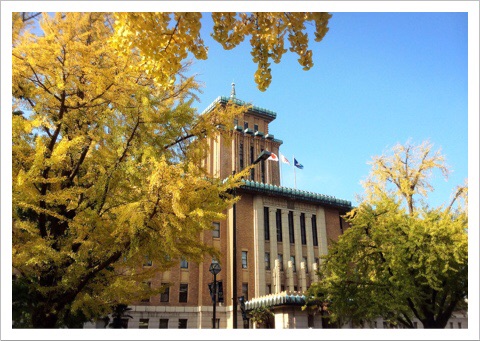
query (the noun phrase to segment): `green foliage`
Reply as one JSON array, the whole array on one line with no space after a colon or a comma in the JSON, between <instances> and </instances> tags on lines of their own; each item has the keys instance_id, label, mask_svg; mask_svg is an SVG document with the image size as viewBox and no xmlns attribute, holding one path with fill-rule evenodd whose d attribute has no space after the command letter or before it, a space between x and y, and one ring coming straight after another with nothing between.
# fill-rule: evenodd
<instances>
[{"instance_id":1,"label":"green foliage","mask_svg":"<svg viewBox=\"0 0 480 341\"><path fill-rule=\"evenodd\" d=\"M112 15L104 13L59 13L52 17L44 15L40 22L41 35L37 36L27 30L16 37L13 55L12 175L13 217L12 246L13 266L18 276L21 291L14 300L21 313L15 315L21 325L29 318L33 327L54 327L71 326L109 313L111 305L139 300L158 293L162 288L151 288L141 283L150 279L154 273L167 270L182 258L199 262L207 254L218 254L214 248L199 241L198 237L202 231L213 228L211 222L224 218L223 212L235 201L229 190L239 185L244 172L225 180L211 178L201 166L211 137L229 140L234 117L246 109L230 104L201 116L191 107L198 86L194 78L184 77L181 69L175 76L178 81L167 89L144 71L131 67L142 58L137 54L122 55L110 44ZM154 265L149 268L141 267L146 255Z\"/></svg>"},{"instance_id":2,"label":"green foliage","mask_svg":"<svg viewBox=\"0 0 480 341\"><path fill-rule=\"evenodd\" d=\"M267 328L271 327L270 326L270 320L274 317L274 313L268 308L263 306L250 310L252 311L249 311L248 315L252 322L257 323L258 326L263 326Z\"/></svg>"},{"instance_id":3,"label":"green foliage","mask_svg":"<svg viewBox=\"0 0 480 341\"><path fill-rule=\"evenodd\" d=\"M393 157L375 157L373 172L368 182L366 199L345 217L351 226L330 249L320 269L320 282L313 285L309 292L313 300L326 301L331 318L335 321L351 321L356 324L362 324L381 316L390 323L413 327L412 317L418 318L426 328L443 328L454 310L459 307L468 295L468 219L466 203L453 208L453 200L450 205L437 208L415 205L414 195L426 195L424 189L429 187L427 172L435 168L444 170L443 157L438 152L431 157L431 146L425 143L420 146L395 147ZM455 199L466 198L467 187L459 187L454 195ZM389 191L386 184L393 182L395 189Z\"/></svg>"}]
</instances>

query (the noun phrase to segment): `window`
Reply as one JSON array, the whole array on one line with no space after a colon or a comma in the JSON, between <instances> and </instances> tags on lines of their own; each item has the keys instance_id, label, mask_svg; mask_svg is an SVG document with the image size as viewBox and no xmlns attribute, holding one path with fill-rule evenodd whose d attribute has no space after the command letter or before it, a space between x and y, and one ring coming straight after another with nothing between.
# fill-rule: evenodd
<instances>
[{"instance_id":1,"label":"window","mask_svg":"<svg viewBox=\"0 0 480 341\"><path fill-rule=\"evenodd\" d=\"M179 329L187 329L187 323L188 319L179 319L178 328Z\"/></svg>"},{"instance_id":2,"label":"window","mask_svg":"<svg viewBox=\"0 0 480 341\"><path fill-rule=\"evenodd\" d=\"M305 272L308 273L308 266L307 257L303 257L302 261L304 262L305 266Z\"/></svg>"},{"instance_id":3,"label":"window","mask_svg":"<svg viewBox=\"0 0 480 341\"><path fill-rule=\"evenodd\" d=\"M248 301L248 283L242 283L242 294L245 298L245 301Z\"/></svg>"},{"instance_id":4,"label":"window","mask_svg":"<svg viewBox=\"0 0 480 341\"><path fill-rule=\"evenodd\" d=\"M271 284L267 284L266 287L266 294L271 294L272 293L271 290Z\"/></svg>"},{"instance_id":5,"label":"window","mask_svg":"<svg viewBox=\"0 0 480 341\"><path fill-rule=\"evenodd\" d=\"M214 228L212 232L212 237L215 238L220 238L220 223L218 222L214 222L213 224Z\"/></svg>"},{"instance_id":6,"label":"window","mask_svg":"<svg viewBox=\"0 0 480 341\"><path fill-rule=\"evenodd\" d=\"M253 164L254 160L254 146L251 146L250 149L250 164ZM254 181L255 177L255 171L254 173L255 169L253 167L251 170L251 180Z\"/></svg>"},{"instance_id":7,"label":"window","mask_svg":"<svg viewBox=\"0 0 480 341\"><path fill-rule=\"evenodd\" d=\"M187 261L184 259L182 259L180 263L180 268L184 269L188 269L188 261Z\"/></svg>"},{"instance_id":8,"label":"window","mask_svg":"<svg viewBox=\"0 0 480 341\"><path fill-rule=\"evenodd\" d=\"M283 265L283 254L278 253L280 254L278 254L279 265L280 271L283 271L284 270Z\"/></svg>"},{"instance_id":9,"label":"window","mask_svg":"<svg viewBox=\"0 0 480 341\"><path fill-rule=\"evenodd\" d=\"M282 242L283 239L282 234L282 224L281 209L277 209L276 214L276 226L277 238L277 242Z\"/></svg>"},{"instance_id":10,"label":"window","mask_svg":"<svg viewBox=\"0 0 480 341\"><path fill-rule=\"evenodd\" d=\"M152 260L150 260L148 256L145 256L145 263L144 261L143 266L147 267L152 266Z\"/></svg>"},{"instance_id":11,"label":"window","mask_svg":"<svg viewBox=\"0 0 480 341\"><path fill-rule=\"evenodd\" d=\"M264 183L265 183L265 162L261 162L261 182ZM265 149L261 149L261 152L265 151L263 150Z\"/></svg>"},{"instance_id":12,"label":"window","mask_svg":"<svg viewBox=\"0 0 480 341\"><path fill-rule=\"evenodd\" d=\"M306 245L306 238L305 221L305 214L303 213L301 213L300 218L301 237L301 239L302 245Z\"/></svg>"},{"instance_id":13,"label":"window","mask_svg":"<svg viewBox=\"0 0 480 341\"><path fill-rule=\"evenodd\" d=\"M164 288L165 286L164 292L160 294L160 302L169 302L169 284L167 283L163 283L161 284Z\"/></svg>"},{"instance_id":14,"label":"window","mask_svg":"<svg viewBox=\"0 0 480 341\"><path fill-rule=\"evenodd\" d=\"M268 207L264 207L264 232L265 240L270 240L269 227L269 209Z\"/></svg>"},{"instance_id":15,"label":"window","mask_svg":"<svg viewBox=\"0 0 480 341\"><path fill-rule=\"evenodd\" d=\"M247 129L248 127L248 122L246 121L244 121L244 129Z\"/></svg>"},{"instance_id":16,"label":"window","mask_svg":"<svg viewBox=\"0 0 480 341\"><path fill-rule=\"evenodd\" d=\"M159 328L162 329L168 329L168 321L170 320L166 319L160 319L160 320Z\"/></svg>"},{"instance_id":17,"label":"window","mask_svg":"<svg viewBox=\"0 0 480 341\"><path fill-rule=\"evenodd\" d=\"M282 292L285 291L285 286L283 285L281 285L281 290Z\"/></svg>"},{"instance_id":18,"label":"window","mask_svg":"<svg viewBox=\"0 0 480 341\"><path fill-rule=\"evenodd\" d=\"M458 322L458 328L461 329L462 327L461 326L461 322Z\"/></svg>"},{"instance_id":19,"label":"window","mask_svg":"<svg viewBox=\"0 0 480 341\"><path fill-rule=\"evenodd\" d=\"M294 226L293 211L289 211L288 217L289 229L289 239L291 244L294 244L295 242L294 230Z\"/></svg>"},{"instance_id":20,"label":"window","mask_svg":"<svg viewBox=\"0 0 480 341\"><path fill-rule=\"evenodd\" d=\"M296 286L294 286L294 291L298 291L298 287Z\"/></svg>"},{"instance_id":21,"label":"window","mask_svg":"<svg viewBox=\"0 0 480 341\"><path fill-rule=\"evenodd\" d=\"M290 259L292 263L293 272L297 272L296 271L295 256L291 256Z\"/></svg>"},{"instance_id":22,"label":"window","mask_svg":"<svg viewBox=\"0 0 480 341\"><path fill-rule=\"evenodd\" d=\"M239 148L239 162L240 170L243 170L244 166L244 148L243 143L240 143Z\"/></svg>"},{"instance_id":23,"label":"window","mask_svg":"<svg viewBox=\"0 0 480 341\"><path fill-rule=\"evenodd\" d=\"M146 302L150 302L150 297L145 298L141 299L141 302L146 303ZM143 284L149 288L151 288L151 282L143 282Z\"/></svg>"},{"instance_id":24,"label":"window","mask_svg":"<svg viewBox=\"0 0 480 341\"><path fill-rule=\"evenodd\" d=\"M258 130L258 125L256 124L254 124L254 131L257 132Z\"/></svg>"},{"instance_id":25,"label":"window","mask_svg":"<svg viewBox=\"0 0 480 341\"><path fill-rule=\"evenodd\" d=\"M139 329L148 329L148 327L149 319L140 319L139 325Z\"/></svg>"},{"instance_id":26,"label":"window","mask_svg":"<svg viewBox=\"0 0 480 341\"><path fill-rule=\"evenodd\" d=\"M311 221L312 223L312 232L313 244L314 246L318 246L318 241L317 228L316 219L316 215L312 215Z\"/></svg>"},{"instance_id":27,"label":"window","mask_svg":"<svg viewBox=\"0 0 480 341\"><path fill-rule=\"evenodd\" d=\"M265 270L270 270L270 254L269 252L265 252Z\"/></svg>"},{"instance_id":28,"label":"window","mask_svg":"<svg viewBox=\"0 0 480 341\"><path fill-rule=\"evenodd\" d=\"M188 298L188 284L180 284L179 297L179 302L183 303L187 302Z\"/></svg>"},{"instance_id":29,"label":"window","mask_svg":"<svg viewBox=\"0 0 480 341\"><path fill-rule=\"evenodd\" d=\"M248 251L242 251L242 268L245 269L248 267L247 252Z\"/></svg>"}]
</instances>

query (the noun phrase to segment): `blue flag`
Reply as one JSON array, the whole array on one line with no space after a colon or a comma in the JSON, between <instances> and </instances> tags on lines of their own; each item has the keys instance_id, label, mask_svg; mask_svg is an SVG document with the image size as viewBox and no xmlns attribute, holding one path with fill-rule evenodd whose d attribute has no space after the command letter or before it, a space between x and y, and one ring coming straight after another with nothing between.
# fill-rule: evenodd
<instances>
[{"instance_id":1,"label":"blue flag","mask_svg":"<svg viewBox=\"0 0 480 341\"><path fill-rule=\"evenodd\" d=\"M295 166L300 169L302 169L305 167L302 165L294 158L294 166Z\"/></svg>"}]
</instances>

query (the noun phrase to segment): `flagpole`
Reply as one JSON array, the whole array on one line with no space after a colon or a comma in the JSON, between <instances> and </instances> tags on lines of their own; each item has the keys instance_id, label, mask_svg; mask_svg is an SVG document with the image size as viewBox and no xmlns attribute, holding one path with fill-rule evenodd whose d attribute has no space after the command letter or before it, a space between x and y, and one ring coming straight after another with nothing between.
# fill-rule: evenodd
<instances>
[{"instance_id":1,"label":"flagpole","mask_svg":"<svg viewBox=\"0 0 480 341\"><path fill-rule=\"evenodd\" d=\"M296 172L295 167L296 169L295 164L295 158L293 154L294 169L294 186L295 190L297 188L296 183Z\"/></svg>"},{"instance_id":2,"label":"flagpole","mask_svg":"<svg viewBox=\"0 0 480 341\"><path fill-rule=\"evenodd\" d=\"M281 163L284 163L282 162L284 161L280 160L279 159L279 164L280 180L280 184L278 185L282 186L283 180L282 176L282 172L281 167L282 169ZM280 154L281 155L279 152L280 159L281 159L281 157Z\"/></svg>"}]
</instances>

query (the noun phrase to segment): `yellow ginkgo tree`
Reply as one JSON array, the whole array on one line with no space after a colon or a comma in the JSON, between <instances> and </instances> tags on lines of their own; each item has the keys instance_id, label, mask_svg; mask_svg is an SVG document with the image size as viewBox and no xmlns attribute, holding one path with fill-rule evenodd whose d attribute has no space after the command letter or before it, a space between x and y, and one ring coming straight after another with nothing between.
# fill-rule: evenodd
<instances>
[{"instance_id":1,"label":"yellow ginkgo tree","mask_svg":"<svg viewBox=\"0 0 480 341\"><path fill-rule=\"evenodd\" d=\"M433 190L430 180L434 170L440 171L446 176L448 172L443 155L438 151L434 151L432 143L426 142L419 145L395 145L391 154L373 157L371 174L364 183L365 193L359 205L346 215L350 226L330 249L320 268L320 281L311 286L308 305L322 308L323 317L328 316L331 321L341 324L348 322L366 326L378 317L382 317L391 324L414 328L414 318L418 319L425 328L444 328L455 309L464 309L468 292L468 236L467 185L459 186L450 201L444 205L436 208L429 207L424 201L429 191Z\"/></svg>"},{"instance_id":2,"label":"yellow ginkgo tree","mask_svg":"<svg viewBox=\"0 0 480 341\"><path fill-rule=\"evenodd\" d=\"M151 295L153 290L143 283L156 271L165 271L183 258L200 262L206 253L215 254L215 250L198 241L200 231L213 228L211 222L222 218L224 211L234 202L229 190L239 185L243 172L226 180L211 178L200 165L206 154L207 138L230 138L234 117L246 109L230 104L200 116L192 107L198 87L195 77L186 77L188 52L197 58L206 58L206 49L199 35L201 13L59 13L53 14L15 13L13 17L12 80L12 183L13 207L12 252L15 277L13 299L14 326L45 328L76 325L80 322L106 314L113 305L137 300ZM234 47L247 34L253 35L252 44L261 72L257 79L260 86L265 89L270 81L268 59L279 62L283 49L283 36L287 36L306 69L312 65L304 32L304 21L313 20L319 25L317 41L325 35L329 14L241 14L237 19L231 14L214 14L214 37L227 48ZM142 268L145 257L154 262L152 268ZM31 23L39 18L38 25Z\"/></svg>"}]
</instances>

